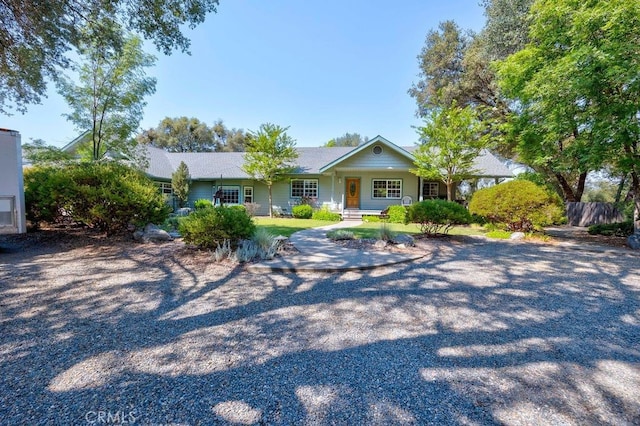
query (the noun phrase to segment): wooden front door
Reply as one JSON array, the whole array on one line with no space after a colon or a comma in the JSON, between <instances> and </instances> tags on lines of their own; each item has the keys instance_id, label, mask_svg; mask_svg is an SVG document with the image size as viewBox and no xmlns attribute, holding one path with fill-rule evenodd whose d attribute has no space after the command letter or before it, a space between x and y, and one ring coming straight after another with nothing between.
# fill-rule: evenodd
<instances>
[{"instance_id":1,"label":"wooden front door","mask_svg":"<svg viewBox=\"0 0 640 426\"><path fill-rule=\"evenodd\" d=\"M346 178L346 209L360 209L360 178Z\"/></svg>"}]
</instances>

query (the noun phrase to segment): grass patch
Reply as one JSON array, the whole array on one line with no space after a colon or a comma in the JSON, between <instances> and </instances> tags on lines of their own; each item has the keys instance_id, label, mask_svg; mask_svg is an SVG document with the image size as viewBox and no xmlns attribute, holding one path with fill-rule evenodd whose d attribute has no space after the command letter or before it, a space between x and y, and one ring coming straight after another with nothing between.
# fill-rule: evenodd
<instances>
[{"instance_id":1,"label":"grass patch","mask_svg":"<svg viewBox=\"0 0 640 426\"><path fill-rule=\"evenodd\" d=\"M295 232L306 229L329 225L336 222L308 219L284 218L254 217L254 221L257 227L266 229L270 233L274 235L282 235L288 237Z\"/></svg>"},{"instance_id":2,"label":"grass patch","mask_svg":"<svg viewBox=\"0 0 640 426\"><path fill-rule=\"evenodd\" d=\"M485 236L489 238L500 239L508 239L510 238L512 233L510 231L498 230L493 230L486 233Z\"/></svg>"},{"instance_id":3,"label":"grass patch","mask_svg":"<svg viewBox=\"0 0 640 426\"><path fill-rule=\"evenodd\" d=\"M383 224L392 232L396 234L421 234L419 226L416 224L406 224L366 222L359 226L351 228L345 228L354 233L355 238L365 238L376 239L379 235L380 229ZM466 226L456 226L450 229L449 235L485 235L485 230L481 227L477 225L470 225Z\"/></svg>"}]
</instances>

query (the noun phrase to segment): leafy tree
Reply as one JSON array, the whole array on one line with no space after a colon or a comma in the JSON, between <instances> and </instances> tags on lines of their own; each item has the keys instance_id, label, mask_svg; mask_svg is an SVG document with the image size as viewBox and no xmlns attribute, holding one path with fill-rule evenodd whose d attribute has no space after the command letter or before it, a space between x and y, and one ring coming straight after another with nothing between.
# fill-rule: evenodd
<instances>
[{"instance_id":1,"label":"leafy tree","mask_svg":"<svg viewBox=\"0 0 640 426\"><path fill-rule=\"evenodd\" d=\"M47 145L46 142L41 139L37 139L22 145L23 156L34 165L38 164L55 163L64 162L72 159L71 155L54 146Z\"/></svg>"},{"instance_id":2,"label":"leafy tree","mask_svg":"<svg viewBox=\"0 0 640 426\"><path fill-rule=\"evenodd\" d=\"M236 128L229 129L225 126L222 120L218 120L213 124L212 130L218 143L217 150L225 152L240 152L245 151L245 147L247 142L248 136L242 129L234 129Z\"/></svg>"},{"instance_id":3,"label":"leafy tree","mask_svg":"<svg viewBox=\"0 0 640 426\"><path fill-rule=\"evenodd\" d=\"M163 119L155 129L150 129L142 133L137 139L144 143L148 143L156 147L164 149L169 152L209 152L216 151L218 147L212 129L203 122L196 118L190 118L184 117L171 118L167 117Z\"/></svg>"},{"instance_id":4,"label":"leafy tree","mask_svg":"<svg viewBox=\"0 0 640 426\"><path fill-rule=\"evenodd\" d=\"M420 80L409 89L409 94L415 99L418 106L417 116L427 116L431 110L449 106L453 101L458 99L462 96L461 83L464 73L464 54L470 42L470 35L463 32L454 21L446 21L439 24L439 31L432 30L427 34L425 44L418 58L420 69Z\"/></svg>"},{"instance_id":5,"label":"leafy tree","mask_svg":"<svg viewBox=\"0 0 640 426\"><path fill-rule=\"evenodd\" d=\"M143 108L146 104L144 97L155 92L155 78L145 76L144 69L153 65L156 59L142 50L142 40L136 36L123 34L121 29L117 23L104 19L98 24L88 26L83 33L90 42L81 44L77 50L83 61L79 68L79 85L67 78L60 78L58 82L59 91L73 111L65 116L80 130L90 129L91 141L91 159L95 161L102 159L108 151L127 157L134 156L136 143L131 138L132 133L137 129L143 113ZM122 49L114 48L107 44L101 34L108 27L112 34L119 34ZM109 41L117 36L113 35Z\"/></svg>"},{"instance_id":6,"label":"leafy tree","mask_svg":"<svg viewBox=\"0 0 640 426\"><path fill-rule=\"evenodd\" d=\"M207 13L216 12L217 0L159 0L151 2L144 0L51 0L35 2L19 0L5 0L0 3L0 72L0 112L6 113L13 108L24 113L28 104L39 103L46 92L48 78L55 80L62 70L70 67L70 61L65 54L73 48L87 43L83 29L88 24L99 24L95 18L97 11L101 11L128 30L142 35L145 39L152 40L157 48L166 54L170 54L175 48L187 52L190 40L182 34L182 28L193 28L204 21ZM119 49L121 40L104 30L101 36L107 49Z\"/></svg>"},{"instance_id":7,"label":"leafy tree","mask_svg":"<svg viewBox=\"0 0 640 426\"><path fill-rule=\"evenodd\" d=\"M414 164L416 168L411 171L422 178L441 180L447 187L447 201L453 201L453 187L454 183L471 177L478 173L473 168L475 160L483 149L487 148L489 143L489 136L484 133L485 127L478 119L471 107L459 108L454 100L452 107L432 111L430 116L425 120L426 125L418 129L422 143L414 153Z\"/></svg>"},{"instance_id":8,"label":"leafy tree","mask_svg":"<svg viewBox=\"0 0 640 426\"><path fill-rule=\"evenodd\" d=\"M328 147L355 147L365 143L368 141L368 137L363 137L357 133L345 133L344 135L330 140L323 146Z\"/></svg>"},{"instance_id":9,"label":"leafy tree","mask_svg":"<svg viewBox=\"0 0 640 426\"><path fill-rule=\"evenodd\" d=\"M184 207L188 199L189 188L189 184L190 178L188 166L182 161L181 161L175 172L172 175L172 188L173 192L179 203L179 207Z\"/></svg>"},{"instance_id":10,"label":"leafy tree","mask_svg":"<svg viewBox=\"0 0 640 426\"><path fill-rule=\"evenodd\" d=\"M244 151L247 137L246 133L241 129L228 129L221 120L216 121L212 127L196 118L181 117L175 118L165 117L158 126L144 131L137 136L138 142L155 146L170 152L231 152Z\"/></svg>"},{"instance_id":11,"label":"leafy tree","mask_svg":"<svg viewBox=\"0 0 640 426\"><path fill-rule=\"evenodd\" d=\"M273 217L272 204L272 187L274 183L283 179L295 170L293 162L297 159L298 155L295 149L295 140L286 134L288 127L284 128L270 123L262 124L258 131L249 133L249 138L244 157L245 162L243 168L247 173L255 179L265 183L267 185L269 193L269 216Z\"/></svg>"},{"instance_id":12,"label":"leafy tree","mask_svg":"<svg viewBox=\"0 0 640 426\"><path fill-rule=\"evenodd\" d=\"M608 162L613 162L622 174L629 173L636 202L640 205L640 152L638 144L640 137L640 124L637 119L640 108L640 65L636 59L640 37L637 31L637 24L640 20L640 6L637 0L588 1L568 0L539 0L532 6L530 40L524 49L511 56L498 67L501 83L509 95L520 104L523 112L518 123L521 151L554 173L565 193L565 199L572 201L580 200L587 172L598 169ZM578 175L578 187L572 188L564 181L566 174Z\"/></svg>"},{"instance_id":13,"label":"leafy tree","mask_svg":"<svg viewBox=\"0 0 640 426\"><path fill-rule=\"evenodd\" d=\"M487 19L485 27L483 31L487 41L487 52L492 60L499 59L503 59L512 54L524 48L529 40L528 36L531 19L529 11L535 0L483 0L482 4L485 8L485 15Z\"/></svg>"}]
</instances>

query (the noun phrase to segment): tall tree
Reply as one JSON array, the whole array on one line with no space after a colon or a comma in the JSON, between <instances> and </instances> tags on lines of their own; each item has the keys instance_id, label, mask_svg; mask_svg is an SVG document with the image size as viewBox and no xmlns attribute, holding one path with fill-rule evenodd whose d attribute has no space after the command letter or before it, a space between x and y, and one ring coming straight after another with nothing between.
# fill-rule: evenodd
<instances>
[{"instance_id":1,"label":"tall tree","mask_svg":"<svg viewBox=\"0 0 640 426\"><path fill-rule=\"evenodd\" d=\"M479 156L482 150L488 147L490 140L483 123L478 119L474 110L470 107L459 108L454 100L451 106L440 110L432 110L430 116L425 119L425 126L418 129L422 143L414 153L414 164L416 168L411 171L423 178L443 181L447 188L447 198L449 202L453 200L453 187L456 182L473 177L478 172L473 168L475 159Z\"/></svg>"},{"instance_id":2,"label":"tall tree","mask_svg":"<svg viewBox=\"0 0 640 426\"><path fill-rule=\"evenodd\" d=\"M413 84L408 93L415 99L418 106L417 116L428 116L431 110L450 106L453 100L459 100L462 95L461 90L461 83L464 72L463 60L465 52L470 41L470 35L463 32L455 22L451 21L440 22L438 30L430 30L426 37L425 45L418 57L420 70L418 83Z\"/></svg>"},{"instance_id":3,"label":"tall tree","mask_svg":"<svg viewBox=\"0 0 640 426\"><path fill-rule=\"evenodd\" d=\"M347 133L339 137L334 138L327 142L324 146L327 147L355 147L367 142L369 140L367 136L363 137L357 133Z\"/></svg>"},{"instance_id":4,"label":"tall tree","mask_svg":"<svg viewBox=\"0 0 640 426\"><path fill-rule=\"evenodd\" d=\"M269 214L272 218L272 187L275 182L285 179L286 175L292 173L295 169L294 163L298 156L295 146L295 140L290 137L286 132L288 127L284 128L270 123L262 124L258 131L249 133L249 137L244 158L245 162L242 168L253 178L266 184L268 188L269 198Z\"/></svg>"},{"instance_id":5,"label":"tall tree","mask_svg":"<svg viewBox=\"0 0 640 426\"><path fill-rule=\"evenodd\" d=\"M139 135L138 140L144 143L148 143L159 148L164 149L169 152L210 152L217 151L218 146L212 129L203 122L196 118L190 118L184 117L171 118L167 117L163 119L155 129L150 129Z\"/></svg>"},{"instance_id":6,"label":"tall tree","mask_svg":"<svg viewBox=\"0 0 640 426\"><path fill-rule=\"evenodd\" d=\"M73 48L87 43L83 30L86 26L100 24L96 19L96 11L101 11L114 21L118 22L127 30L141 34L146 39L152 40L156 47L164 53L169 54L176 49L187 52L190 41L182 33L182 28L193 28L204 21L207 14L215 11L219 0L159 0L155 1L139 0L50 0L44 1L4 0L0 2L0 88L0 113L7 113L12 110L24 112L29 104L39 103L46 92L48 79L55 80L60 72L70 66L70 61L65 54ZM109 48L119 48L118 37L109 40L111 34L106 31L103 35L105 45Z\"/></svg>"},{"instance_id":7,"label":"tall tree","mask_svg":"<svg viewBox=\"0 0 640 426\"><path fill-rule=\"evenodd\" d=\"M142 50L142 40L136 36L123 34L121 27L116 23L104 18L99 25L90 25L84 30L85 39L91 42L81 44L78 51L82 62L79 67L79 85L67 78L58 79L59 91L73 111L65 116L80 130L90 129L92 145L91 158L95 161L104 157L107 151L128 157L134 156L136 143L130 138L136 130L142 117L145 97L155 92L156 78L146 77L144 69L155 64L155 58ZM101 35L107 27L112 36L107 38L112 39L119 33L121 48L112 47Z\"/></svg>"},{"instance_id":8,"label":"tall tree","mask_svg":"<svg viewBox=\"0 0 640 426\"><path fill-rule=\"evenodd\" d=\"M486 24L483 31L486 38L488 47L487 52L492 60L500 59L504 59L508 56L524 48L529 40L529 28L531 21L531 17L529 12L534 0L483 0L482 4L485 8Z\"/></svg>"},{"instance_id":9,"label":"tall tree","mask_svg":"<svg viewBox=\"0 0 640 426\"><path fill-rule=\"evenodd\" d=\"M190 176L188 167L184 161L181 161L175 172L172 175L172 190L174 195L178 201L180 207L184 207L188 199L189 187Z\"/></svg>"},{"instance_id":10,"label":"tall tree","mask_svg":"<svg viewBox=\"0 0 640 426\"><path fill-rule=\"evenodd\" d=\"M501 84L507 94L518 103L521 112L516 121L516 133L520 140L519 151L534 163L551 171L557 179L568 201L579 201L583 191L587 173L600 168L610 159L632 175L638 173L638 150L640 98L640 84L637 77L640 73L640 66L635 58L639 51L640 37L637 33L637 24L640 20L640 2L636 0L587 1L569 0L539 0L531 7L531 24L530 41L524 49L512 55L499 65ZM577 177L577 184L572 186L567 176Z\"/></svg>"},{"instance_id":11,"label":"tall tree","mask_svg":"<svg viewBox=\"0 0 640 426\"><path fill-rule=\"evenodd\" d=\"M217 120L212 127L212 130L218 143L218 150L226 152L240 152L245 151L245 146L247 142L248 136L242 129L235 129L237 128L228 129L224 124L222 120Z\"/></svg>"}]
</instances>

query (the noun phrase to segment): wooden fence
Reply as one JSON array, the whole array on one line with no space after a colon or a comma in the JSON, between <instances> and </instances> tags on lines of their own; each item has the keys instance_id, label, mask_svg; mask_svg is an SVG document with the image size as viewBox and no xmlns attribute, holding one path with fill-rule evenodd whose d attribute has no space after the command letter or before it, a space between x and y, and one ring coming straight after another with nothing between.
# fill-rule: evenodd
<instances>
[{"instance_id":1,"label":"wooden fence","mask_svg":"<svg viewBox=\"0 0 640 426\"><path fill-rule=\"evenodd\" d=\"M612 203L594 202L568 202L566 205L566 211L569 225L585 227L597 224L606 224L624 221L624 216Z\"/></svg>"}]
</instances>

